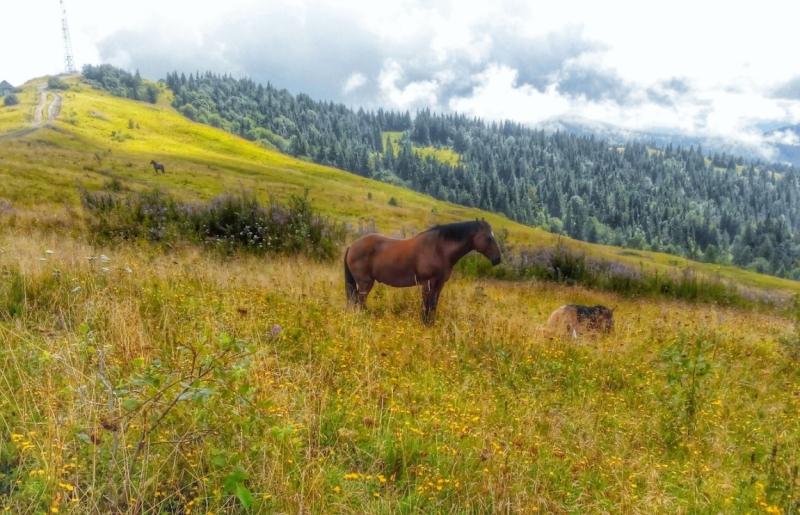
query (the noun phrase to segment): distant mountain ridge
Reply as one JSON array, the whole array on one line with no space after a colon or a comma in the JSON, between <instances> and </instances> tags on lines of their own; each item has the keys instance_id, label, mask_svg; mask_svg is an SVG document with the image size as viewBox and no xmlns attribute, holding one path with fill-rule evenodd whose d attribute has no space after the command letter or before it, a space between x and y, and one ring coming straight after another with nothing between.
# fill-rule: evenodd
<instances>
[{"instance_id":1,"label":"distant mountain ridge","mask_svg":"<svg viewBox=\"0 0 800 515\"><path fill-rule=\"evenodd\" d=\"M780 154L780 159L792 163L797 166L800 166L800 124L783 127L765 133L766 137L773 141L773 145Z\"/></svg>"},{"instance_id":2,"label":"distant mountain ridge","mask_svg":"<svg viewBox=\"0 0 800 515\"><path fill-rule=\"evenodd\" d=\"M800 124L795 124L797 125L792 125L778 128L765 133L765 136L770 136L776 134L784 133L788 131L793 133L799 137L800 137Z\"/></svg>"},{"instance_id":3,"label":"distant mountain ridge","mask_svg":"<svg viewBox=\"0 0 800 515\"><path fill-rule=\"evenodd\" d=\"M585 136L593 136L605 139L612 145L624 146L628 142L636 141L662 147L669 145L685 147L702 147L703 151L710 154L723 153L742 157L748 160L800 166L800 124L777 128L763 133L764 138L759 145L728 140L723 138L694 136L663 132L629 130L600 122L566 121L549 121L538 126L549 133L560 131Z\"/></svg>"}]
</instances>

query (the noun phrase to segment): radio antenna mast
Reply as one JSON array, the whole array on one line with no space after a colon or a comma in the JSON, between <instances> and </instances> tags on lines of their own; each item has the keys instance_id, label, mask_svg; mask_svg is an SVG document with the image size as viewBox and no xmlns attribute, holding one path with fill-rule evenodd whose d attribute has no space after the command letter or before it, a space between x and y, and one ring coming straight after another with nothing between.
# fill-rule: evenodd
<instances>
[{"instance_id":1,"label":"radio antenna mast","mask_svg":"<svg viewBox=\"0 0 800 515\"><path fill-rule=\"evenodd\" d=\"M63 0L59 0L62 13L62 28L64 48L65 53L64 58L65 72L71 74L76 73L70 38L65 9Z\"/></svg>"}]
</instances>

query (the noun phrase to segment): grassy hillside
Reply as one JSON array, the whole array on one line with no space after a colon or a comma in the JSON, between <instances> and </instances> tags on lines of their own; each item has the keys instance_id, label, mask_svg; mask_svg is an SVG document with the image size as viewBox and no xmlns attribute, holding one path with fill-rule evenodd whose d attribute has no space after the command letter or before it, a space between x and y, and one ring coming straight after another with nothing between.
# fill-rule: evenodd
<instances>
[{"instance_id":1,"label":"grassy hillside","mask_svg":"<svg viewBox=\"0 0 800 515\"><path fill-rule=\"evenodd\" d=\"M33 120L36 106L38 105L40 98L40 93L34 85L45 84L47 79L43 79L29 82L22 93L15 93L20 103L13 106L5 106L0 102L0 128L0 135L3 133L25 129L29 126Z\"/></svg>"},{"instance_id":2,"label":"grassy hillside","mask_svg":"<svg viewBox=\"0 0 800 515\"><path fill-rule=\"evenodd\" d=\"M158 246L142 243L90 244L81 219L76 181L96 189L114 179L133 190L158 186L182 199L204 199L242 186L265 198L309 191L315 208L354 225L370 223L389 233L415 232L438 222L486 216L496 229L507 227L511 244L554 245L555 236L489 215L280 155L206 126L190 123L170 108L168 94L157 106L123 100L80 86L65 93L60 122L19 139L0 140L0 458L0 507L12 513L791 513L798 507L797 460L800 445L798 339L793 319L768 311L635 298L536 281L493 281L455 275L444 289L435 326L421 326L419 291L376 287L364 313L345 309L341 262L321 263L298 257L223 257L186 243ZM596 337L552 338L542 330L550 312L568 302L615 306L616 333ZM650 269L683 269L687 263L672 256L581 244L564 239L565 246ZM795 283L738 270L697 265L698 270L771 294L789 296L798 291ZM165 163L167 174L155 176L149 159Z\"/></svg>"},{"instance_id":3,"label":"grassy hillside","mask_svg":"<svg viewBox=\"0 0 800 515\"><path fill-rule=\"evenodd\" d=\"M438 221L477 216L478 212L440 203L422 195L361 178L333 169L302 162L207 126L190 122L169 106L169 96L165 95L156 106L140 102L132 102L81 86L75 86L65 94L61 118L52 129L40 131L22 140L2 140L2 159L0 163L0 195L19 206L32 209L50 207L53 201L77 206L76 179L95 187L113 175L144 188L157 186L177 194L207 198L233 188L251 188L263 198L273 195L281 198L309 187L312 198L325 213L356 223L359 218L374 218L376 226L387 231L418 231ZM168 174L155 176L149 162L151 158L166 165ZM0 125L0 135L14 130L16 125ZM400 206L388 206L391 196L398 200Z\"/></svg>"},{"instance_id":4,"label":"grassy hillside","mask_svg":"<svg viewBox=\"0 0 800 515\"><path fill-rule=\"evenodd\" d=\"M734 267L700 264L670 255L585 244L511 222L504 217L435 200L427 196L330 168L294 159L209 126L191 122L170 107L171 98L168 90L155 105L118 98L70 80L73 88L65 92L61 116L52 128L41 130L22 139L2 139L2 134L13 131L18 125L0 125L0 197L25 210L52 212L54 204L74 208L78 205L76 181L95 189L115 176L137 189L158 187L183 197L206 199L235 188L251 189L265 200L271 195L281 199L309 188L313 205L324 213L357 226L373 225L381 231L397 235L410 235L435 224L484 216L497 232L505 227L509 232L509 241L516 246L553 246L558 242L601 259L616 260L644 269L681 271L690 266L704 274L732 279L741 285L800 293L800 283L746 272ZM30 94L42 80L25 84L27 103L19 104L32 112L38 97ZM156 176L148 163L152 159L165 164L168 173ZM391 198L397 199L398 206L388 205Z\"/></svg>"}]
</instances>

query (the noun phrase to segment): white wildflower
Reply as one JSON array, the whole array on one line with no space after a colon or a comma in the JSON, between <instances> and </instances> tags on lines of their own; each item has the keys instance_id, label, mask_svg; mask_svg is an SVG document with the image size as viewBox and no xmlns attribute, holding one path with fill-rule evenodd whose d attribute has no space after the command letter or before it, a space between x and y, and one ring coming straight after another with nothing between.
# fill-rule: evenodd
<instances>
[{"instance_id":1,"label":"white wildflower","mask_svg":"<svg viewBox=\"0 0 800 515\"><path fill-rule=\"evenodd\" d=\"M107 256L105 254L101 254L100 258L103 263L107 263L111 261L111 259Z\"/></svg>"},{"instance_id":2,"label":"white wildflower","mask_svg":"<svg viewBox=\"0 0 800 515\"><path fill-rule=\"evenodd\" d=\"M51 254L55 253L53 251L48 249L48 250L45 251L46 254Z\"/></svg>"},{"instance_id":3,"label":"white wildflower","mask_svg":"<svg viewBox=\"0 0 800 515\"><path fill-rule=\"evenodd\" d=\"M73 293L75 293L81 290L81 287L79 286L77 286L70 291Z\"/></svg>"}]
</instances>

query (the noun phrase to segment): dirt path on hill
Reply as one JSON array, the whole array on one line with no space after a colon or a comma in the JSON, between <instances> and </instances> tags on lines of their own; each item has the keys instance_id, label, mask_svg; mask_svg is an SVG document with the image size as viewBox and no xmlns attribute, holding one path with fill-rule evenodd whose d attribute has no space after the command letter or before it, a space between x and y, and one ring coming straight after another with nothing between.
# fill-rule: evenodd
<instances>
[{"instance_id":1,"label":"dirt path on hill","mask_svg":"<svg viewBox=\"0 0 800 515\"><path fill-rule=\"evenodd\" d=\"M41 125L43 110L47 98L46 85L42 85L38 88L41 95L39 104L37 105L32 126L36 126Z\"/></svg>"},{"instance_id":2,"label":"dirt path on hill","mask_svg":"<svg viewBox=\"0 0 800 515\"><path fill-rule=\"evenodd\" d=\"M43 123L43 116L44 106L47 100L48 92L46 84L42 84L38 88L41 94L40 99L35 111L33 120L30 127L28 128L2 135L0 135L0 140L16 138L22 137L35 131L46 125L48 125L54 121L60 113L63 100L61 96L57 93L53 92L54 99L48 108L47 119L46 123Z\"/></svg>"},{"instance_id":3,"label":"dirt path on hill","mask_svg":"<svg viewBox=\"0 0 800 515\"><path fill-rule=\"evenodd\" d=\"M48 123L52 123L60 113L62 102L62 97L57 93L53 92L54 98L53 102L50 105L48 109Z\"/></svg>"}]
</instances>

